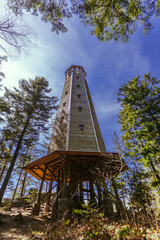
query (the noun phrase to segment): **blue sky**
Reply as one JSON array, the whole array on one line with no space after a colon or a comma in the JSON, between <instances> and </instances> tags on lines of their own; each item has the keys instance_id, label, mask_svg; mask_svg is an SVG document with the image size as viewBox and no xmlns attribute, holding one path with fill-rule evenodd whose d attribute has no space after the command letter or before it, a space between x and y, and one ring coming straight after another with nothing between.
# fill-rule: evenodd
<instances>
[{"instance_id":1,"label":"blue sky","mask_svg":"<svg viewBox=\"0 0 160 240\"><path fill-rule=\"evenodd\" d=\"M7 78L3 81L3 85L11 88L14 86L18 87L18 80L22 78L35 78L35 76L43 76L48 80L53 91L52 93L60 99L65 77L64 72L72 64L83 66L87 74L87 79L92 98L94 103L98 119L106 147L107 151L113 151L112 135L114 131L120 134L120 126L117 122L117 115L120 107L117 101L117 92L121 85L136 76L139 75L150 72L152 76L159 78L160 72L160 46L159 42L160 36L160 30L159 32L160 23L159 19L153 19L154 29L144 38L140 27L127 44L112 41L102 43L97 40L95 36L91 36L89 32L89 28L83 25L77 17L74 17L66 22L68 29L67 33L57 35L50 30L51 28L50 24L42 23L39 17L35 17L28 14L23 17L23 21L33 29L37 36L35 44L29 46L28 51L30 52L27 56L23 54L20 56L16 55L9 59L8 63L3 64L2 70L5 74Z\"/></svg>"}]
</instances>

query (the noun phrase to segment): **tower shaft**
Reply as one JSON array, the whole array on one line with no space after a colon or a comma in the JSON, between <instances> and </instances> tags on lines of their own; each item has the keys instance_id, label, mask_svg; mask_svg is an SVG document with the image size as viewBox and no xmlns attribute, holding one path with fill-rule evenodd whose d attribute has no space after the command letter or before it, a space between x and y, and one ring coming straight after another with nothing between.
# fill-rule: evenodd
<instances>
[{"instance_id":1,"label":"tower shaft","mask_svg":"<svg viewBox=\"0 0 160 240\"><path fill-rule=\"evenodd\" d=\"M82 66L77 66L73 65L65 71L65 81L61 99L56 118L53 131L52 138L50 144L50 151L63 149L64 150L91 151L89 152L104 152L106 151L105 147L99 126L94 107L89 90L86 79L86 74Z\"/></svg>"}]
</instances>

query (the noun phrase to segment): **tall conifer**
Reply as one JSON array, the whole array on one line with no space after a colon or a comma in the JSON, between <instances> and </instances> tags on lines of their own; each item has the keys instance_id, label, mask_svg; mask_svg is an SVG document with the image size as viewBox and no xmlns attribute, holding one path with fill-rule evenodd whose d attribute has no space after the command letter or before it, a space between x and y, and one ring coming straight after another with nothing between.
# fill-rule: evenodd
<instances>
[{"instance_id":1,"label":"tall conifer","mask_svg":"<svg viewBox=\"0 0 160 240\"><path fill-rule=\"evenodd\" d=\"M51 91L49 87L48 81L43 77L36 77L35 80L31 80L27 81L23 79L19 81L19 89L15 88L13 91L5 88L5 93L4 95L6 100L10 106L10 111L11 113L9 117L13 125L17 126L18 132L16 136L16 141L14 144L13 156L11 160L10 165L8 169L2 185L0 191L0 205L5 191L11 175L17 158L20 150L22 146L25 141L29 140L29 136L32 132L32 137L34 136L38 140L41 132L48 131L46 124L50 118L52 112L58 107L56 106L57 98L54 96L48 96Z\"/></svg>"}]
</instances>

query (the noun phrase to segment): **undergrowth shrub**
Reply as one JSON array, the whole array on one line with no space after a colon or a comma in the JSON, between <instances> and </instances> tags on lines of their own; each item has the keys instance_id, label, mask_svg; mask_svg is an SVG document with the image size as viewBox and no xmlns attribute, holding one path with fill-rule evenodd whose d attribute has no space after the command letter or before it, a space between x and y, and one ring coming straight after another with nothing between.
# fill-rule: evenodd
<instances>
[{"instance_id":1,"label":"undergrowth shrub","mask_svg":"<svg viewBox=\"0 0 160 240\"><path fill-rule=\"evenodd\" d=\"M43 239L48 240L106 240L160 240L160 235L159 231L154 228L148 228L144 226L138 228L132 224L125 224L119 221L119 222L110 221L108 218L104 218L103 213L99 212L99 209L94 208L91 206L87 206L83 205L81 209L74 209L73 214L71 219L66 219L58 220L47 225Z\"/></svg>"}]
</instances>

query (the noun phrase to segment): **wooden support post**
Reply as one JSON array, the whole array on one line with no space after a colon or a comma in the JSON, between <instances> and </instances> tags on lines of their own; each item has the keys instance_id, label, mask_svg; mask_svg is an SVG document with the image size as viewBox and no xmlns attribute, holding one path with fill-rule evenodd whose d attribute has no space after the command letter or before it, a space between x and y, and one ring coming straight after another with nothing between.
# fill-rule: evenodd
<instances>
[{"instance_id":1,"label":"wooden support post","mask_svg":"<svg viewBox=\"0 0 160 240\"><path fill-rule=\"evenodd\" d=\"M57 199L57 203L58 201L58 196L60 188L60 173L61 169L59 167L58 171L58 175L57 188L57 194L56 192Z\"/></svg>"},{"instance_id":2,"label":"wooden support post","mask_svg":"<svg viewBox=\"0 0 160 240\"><path fill-rule=\"evenodd\" d=\"M99 184L96 184L98 195L98 207L101 207L102 203L102 199L101 188Z\"/></svg>"},{"instance_id":3,"label":"wooden support post","mask_svg":"<svg viewBox=\"0 0 160 240\"><path fill-rule=\"evenodd\" d=\"M64 162L63 173L63 177L62 188L62 192L61 196L62 198L66 198L67 196L67 168L66 161Z\"/></svg>"},{"instance_id":4,"label":"wooden support post","mask_svg":"<svg viewBox=\"0 0 160 240\"><path fill-rule=\"evenodd\" d=\"M46 166L44 169L43 175L40 186L36 201L36 202L33 207L32 212L33 215L39 215L40 209L40 201L41 193L43 185L43 183L45 178L46 170Z\"/></svg>"},{"instance_id":5,"label":"wooden support post","mask_svg":"<svg viewBox=\"0 0 160 240\"><path fill-rule=\"evenodd\" d=\"M67 164L66 159L63 165L62 180L62 184L61 195L58 201L58 211L57 218L62 219L65 213L67 213L69 209L69 205L67 195Z\"/></svg>"},{"instance_id":6,"label":"wooden support post","mask_svg":"<svg viewBox=\"0 0 160 240\"><path fill-rule=\"evenodd\" d=\"M94 191L94 187L93 182L92 180L89 181L90 195L90 204L95 203L96 203Z\"/></svg>"},{"instance_id":7,"label":"wooden support post","mask_svg":"<svg viewBox=\"0 0 160 240\"><path fill-rule=\"evenodd\" d=\"M83 190L83 183L82 181L79 185L80 189L80 204L84 203Z\"/></svg>"},{"instance_id":8,"label":"wooden support post","mask_svg":"<svg viewBox=\"0 0 160 240\"><path fill-rule=\"evenodd\" d=\"M55 201L52 202L52 217L51 215L52 220L56 219L57 217L58 202L58 197L60 196L58 196L60 188L60 173L61 169L59 167L58 172L57 187L56 196Z\"/></svg>"},{"instance_id":9,"label":"wooden support post","mask_svg":"<svg viewBox=\"0 0 160 240\"><path fill-rule=\"evenodd\" d=\"M51 198L51 193L53 181L53 179L52 179L49 184L49 192L47 198L45 210L47 212L49 212L50 208L50 205L49 205Z\"/></svg>"},{"instance_id":10,"label":"wooden support post","mask_svg":"<svg viewBox=\"0 0 160 240\"><path fill-rule=\"evenodd\" d=\"M89 184L87 180L86 184L87 194L87 202L89 205Z\"/></svg>"}]
</instances>

